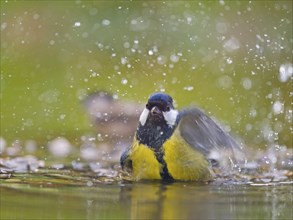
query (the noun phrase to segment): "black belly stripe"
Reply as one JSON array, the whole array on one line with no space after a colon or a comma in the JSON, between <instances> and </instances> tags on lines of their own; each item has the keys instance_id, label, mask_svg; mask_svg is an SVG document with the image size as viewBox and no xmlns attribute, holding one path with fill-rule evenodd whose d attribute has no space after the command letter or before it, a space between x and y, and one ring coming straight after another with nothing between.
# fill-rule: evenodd
<instances>
[{"instance_id":1,"label":"black belly stripe","mask_svg":"<svg viewBox=\"0 0 293 220\"><path fill-rule=\"evenodd\" d=\"M170 174L168 170L167 165L163 157L164 156L163 152L155 152L156 160L157 158L158 162L162 165L162 170L160 171L160 175L163 180L174 180L172 176Z\"/></svg>"}]
</instances>

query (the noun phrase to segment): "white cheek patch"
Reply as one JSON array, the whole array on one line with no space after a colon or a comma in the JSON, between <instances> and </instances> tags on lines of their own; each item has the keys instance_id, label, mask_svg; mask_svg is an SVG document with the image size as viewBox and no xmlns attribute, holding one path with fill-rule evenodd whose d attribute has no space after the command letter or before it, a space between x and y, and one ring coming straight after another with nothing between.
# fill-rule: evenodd
<instances>
[{"instance_id":1,"label":"white cheek patch","mask_svg":"<svg viewBox=\"0 0 293 220\"><path fill-rule=\"evenodd\" d=\"M139 123L140 122L142 126L144 126L148 117L150 111L149 110L145 108L141 114L139 119Z\"/></svg>"},{"instance_id":2,"label":"white cheek patch","mask_svg":"<svg viewBox=\"0 0 293 220\"><path fill-rule=\"evenodd\" d=\"M163 112L164 119L165 119L167 123L170 127L174 126L178 115L178 111L173 109L171 109L171 110L167 112Z\"/></svg>"}]
</instances>

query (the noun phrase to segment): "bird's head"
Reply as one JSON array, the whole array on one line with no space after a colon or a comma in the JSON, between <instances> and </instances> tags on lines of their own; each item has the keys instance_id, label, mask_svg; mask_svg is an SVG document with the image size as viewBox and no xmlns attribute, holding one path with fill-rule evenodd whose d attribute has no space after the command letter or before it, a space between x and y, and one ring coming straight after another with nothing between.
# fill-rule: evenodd
<instances>
[{"instance_id":1,"label":"bird's head","mask_svg":"<svg viewBox=\"0 0 293 220\"><path fill-rule=\"evenodd\" d=\"M178 111L174 109L173 101L172 97L167 94L163 93L155 93L150 96L146 105L142 113L141 113L139 121L141 126L143 126L148 122L154 125L160 126L161 125L169 125L167 126L172 127L175 125L178 113Z\"/></svg>"}]
</instances>

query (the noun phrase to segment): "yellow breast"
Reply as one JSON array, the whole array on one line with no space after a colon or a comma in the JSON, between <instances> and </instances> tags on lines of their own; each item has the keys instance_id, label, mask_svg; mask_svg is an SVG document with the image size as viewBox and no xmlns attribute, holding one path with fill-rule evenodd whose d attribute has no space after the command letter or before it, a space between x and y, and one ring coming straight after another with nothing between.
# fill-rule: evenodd
<instances>
[{"instance_id":1,"label":"yellow breast","mask_svg":"<svg viewBox=\"0 0 293 220\"><path fill-rule=\"evenodd\" d=\"M134 180L147 179L161 179L160 172L162 166L157 160L154 153L151 149L144 145L137 142L136 141L132 147L131 157L132 161L132 175L134 179Z\"/></svg>"},{"instance_id":2,"label":"yellow breast","mask_svg":"<svg viewBox=\"0 0 293 220\"><path fill-rule=\"evenodd\" d=\"M163 159L165 160L169 174L176 180L191 181L207 181L211 179L213 173L205 156L197 151L193 148L179 135L179 131L175 131L171 137L163 145L164 150L164 154ZM135 141L132 146L130 154L130 157L132 161L132 176L135 181L142 179L161 179L160 171L162 170L162 165L157 160L153 150L146 146Z\"/></svg>"},{"instance_id":3,"label":"yellow breast","mask_svg":"<svg viewBox=\"0 0 293 220\"><path fill-rule=\"evenodd\" d=\"M168 170L170 174L173 178L178 180L193 181L206 181L211 179L213 173L209 166L209 164L204 155L200 153L193 148L179 135L179 131L175 131L171 138L165 142L163 146L164 148L164 159L167 165Z\"/></svg>"}]
</instances>

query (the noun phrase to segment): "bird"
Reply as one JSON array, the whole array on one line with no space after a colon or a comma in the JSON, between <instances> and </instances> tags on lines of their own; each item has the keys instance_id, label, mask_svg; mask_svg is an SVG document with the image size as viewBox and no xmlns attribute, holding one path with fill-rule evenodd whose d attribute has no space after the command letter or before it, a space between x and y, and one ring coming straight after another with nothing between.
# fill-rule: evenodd
<instances>
[{"instance_id":1,"label":"bird","mask_svg":"<svg viewBox=\"0 0 293 220\"><path fill-rule=\"evenodd\" d=\"M173 98L168 94L161 92L155 92L149 98L139 118L138 126L131 145L125 149L120 158L120 164L124 173L128 174L133 181L148 180L179 181L192 181L205 182L212 181L216 175L216 171L233 170L237 164L237 159L243 156L241 146L231 135L226 132L210 117L197 107L189 107L178 111L174 106Z\"/></svg>"},{"instance_id":2,"label":"bird","mask_svg":"<svg viewBox=\"0 0 293 220\"><path fill-rule=\"evenodd\" d=\"M121 139L126 140L132 140L134 132L135 132L140 113L143 110L144 106L134 102L118 100L117 95L103 90L98 91L88 95L81 101L85 109L90 120L91 125L95 128L97 133L101 134L111 140L117 140L121 141Z\"/></svg>"},{"instance_id":3,"label":"bird","mask_svg":"<svg viewBox=\"0 0 293 220\"><path fill-rule=\"evenodd\" d=\"M104 90L98 90L87 95L82 99L81 103L88 117L91 126L97 134L95 139L98 141L95 145L93 142L93 138L85 136L81 149L81 157L87 160L95 160L101 152L102 155L111 155L111 162L116 163L119 161L121 154L131 143L137 127L137 121L139 120L140 114L144 107L144 105L133 101L119 99L117 94ZM106 156L107 160L108 163L110 159Z\"/></svg>"}]
</instances>

